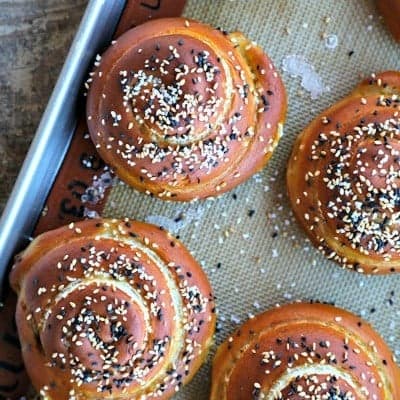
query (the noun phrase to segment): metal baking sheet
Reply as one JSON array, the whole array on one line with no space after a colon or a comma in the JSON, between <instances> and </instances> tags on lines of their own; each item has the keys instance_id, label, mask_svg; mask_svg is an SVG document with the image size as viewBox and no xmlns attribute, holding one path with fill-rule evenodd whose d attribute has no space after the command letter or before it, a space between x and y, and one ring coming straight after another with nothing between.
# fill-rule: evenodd
<instances>
[{"instance_id":1,"label":"metal baking sheet","mask_svg":"<svg viewBox=\"0 0 400 400\"><path fill-rule=\"evenodd\" d=\"M208 399L211 361L217 345L247 318L274 305L299 299L333 302L367 319L385 339L396 355L400 355L399 325L400 321L399 298L400 276L384 277L368 277L342 270L319 254L310 244L293 219L286 195L284 174L286 161L295 137L307 123L326 107L343 97L364 77L373 72L385 69L399 69L400 52L386 31L377 14L372 0L360 2L303 0L267 1L189 0L185 15L228 30L239 29L262 45L282 74L289 96L289 112L284 135L269 164L264 170L233 191L213 201L184 204L170 204L146 197L123 185L114 186L105 210L105 216L120 217L124 216L169 225L172 232L179 235L208 273L218 299L219 321L215 344L205 365L190 384L177 395L177 399ZM14 233L14 248L29 234L34 223L29 218L36 220L46 196L45 192L42 197L31 198L28 203L35 211L24 209L24 226L15 219L21 209L9 204L13 216L8 218L8 238ZM313 77L312 91L299 72L295 78L292 61ZM0 255L10 242L3 237L3 219L0 224ZM101 20L95 21L105 29L111 20L100 11ZM106 6L114 2L93 0L88 6ZM18 182L13 193L26 195Z\"/></svg>"},{"instance_id":2,"label":"metal baking sheet","mask_svg":"<svg viewBox=\"0 0 400 400\"><path fill-rule=\"evenodd\" d=\"M0 286L1 288L10 261L14 253L26 245L41 213L45 201L50 191L66 153L76 126L77 118L76 108L78 96L89 67L95 55L101 49L108 44L115 29L125 5L125 0L90 0L48 104L9 199L0 220Z\"/></svg>"}]
</instances>

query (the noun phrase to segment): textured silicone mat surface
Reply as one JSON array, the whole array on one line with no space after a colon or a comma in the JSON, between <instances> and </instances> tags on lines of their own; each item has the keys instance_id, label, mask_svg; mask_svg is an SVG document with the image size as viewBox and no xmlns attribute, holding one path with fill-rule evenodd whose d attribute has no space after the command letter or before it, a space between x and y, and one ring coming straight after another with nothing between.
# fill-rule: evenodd
<instances>
[{"instance_id":1,"label":"textured silicone mat surface","mask_svg":"<svg viewBox=\"0 0 400 400\"><path fill-rule=\"evenodd\" d=\"M226 338L237 326L251 315L262 311L276 304L301 299L311 299L334 303L364 317L381 333L395 353L400 357L400 276L368 277L341 269L335 264L328 261L311 246L293 218L286 195L285 166L295 137L310 120L325 108L344 96L359 82L360 78L385 69L400 69L400 47L391 39L375 10L373 2L363 1L202 1L190 0L183 14L229 31L240 30L262 46L281 72L288 92L289 106L284 135L269 164L262 172L235 190L216 199L187 204L162 202L145 196L121 184L114 187L107 203L104 215L118 217L127 216L161 225L178 235L204 267L214 287L219 311L219 321L216 345ZM208 399L211 362L204 366L191 383L177 395L178 399ZM324 92L315 99L301 85L301 77L294 77L281 69L284 58L296 61L296 68L303 66L303 70L310 75L311 85ZM314 66L314 72L308 68Z\"/></svg>"}]
</instances>

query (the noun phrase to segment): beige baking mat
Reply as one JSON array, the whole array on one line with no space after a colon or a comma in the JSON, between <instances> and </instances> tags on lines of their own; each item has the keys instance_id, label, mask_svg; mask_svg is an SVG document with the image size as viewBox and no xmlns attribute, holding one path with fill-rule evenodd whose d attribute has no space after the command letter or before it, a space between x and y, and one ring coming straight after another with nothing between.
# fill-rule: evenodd
<instances>
[{"instance_id":1,"label":"beige baking mat","mask_svg":"<svg viewBox=\"0 0 400 400\"><path fill-rule=\"evenodd\" d=\"M230 31L239 29L264 48L281 72L289 95L289 110L282 140L265 170L235 190L216 199L187 204L181 203L166 203L138 193L124 185L113 187L104 215L118 217L126 216L163 225L178 235L204 267L214 287L219 311L219 330L216 336L216 345L250 315L260 312L277 304L299 299L312 299L334 303L361 315L373 324L400 359L400 276L368 277L342 270L335 264L327 261L312 247L293 219L287 199L284 175L286 162L296 135L319 112L348 93L359 80L375 71L400 68L400 47L389 36L375 10L373 2L360 0L290 1L220 1L190 0L184 15ZM177 395L178 399L202 400L208 398L210 379L210 363L207 363L188 386ZM303 74L303 89L301 77L293 77L282 69L283 61L291 71Z\"/></svg>"}]
</instances>

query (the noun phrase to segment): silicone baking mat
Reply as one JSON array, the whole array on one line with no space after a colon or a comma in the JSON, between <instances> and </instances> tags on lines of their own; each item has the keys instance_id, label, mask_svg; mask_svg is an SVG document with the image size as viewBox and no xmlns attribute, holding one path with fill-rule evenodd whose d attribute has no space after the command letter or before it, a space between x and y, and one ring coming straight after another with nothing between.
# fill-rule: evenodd
<instances>
[{"instance_id":1,"label":"silicone baking mat","mask_svg":"<svg viewBox=\"0 0 400 400\"><path fill-rule=\"evenodd\" d=\"M380 332L400 360L400 275L369 277L341 269L335 264L327 260L313 248L294 220L287 198L285 176L286 163L296 136L318 113L347 94L363 78L374 72L390 69L400 69L400 48L386 31L372 1L352 0L297 1L247 0L189 0L184 11L185 16L197 19L228 31L240 30L263 47L281 73L288 93L289 107L283 136L270 162L264 170L233 191L215 199L190 203L168 203L142 195L112 177L105 171L92 185L92 192L99 193L107 185L114 183L101 215L109 217L129 217L163 226L181 239L203 266L213 284L218 306L218 327L214 345L206 363L192 381L176 395L175 399L196 400L208 400L211 372L211 360L218 344L246 319L275 305L298 300L312 300L334 303L364 317ZM87 203L86 215L96 215L97 206Z\"/></svg>"},{"instance_id":2,"label":"silicone baking mat","mask_svg":"<svg viewBox=\"0 0 400 400\"><path fill-rule=\"evenodd\" d=\"M342 0L328 1L266 1L190 0L183 14L229 31L240 30L263 47L281 73L288 93L289 107L283 136L270 162L264 170L236 189L216 199L189 203L167 203L147 197L120 183L116 183L108 199L103 215L110 217L130 217L162 225L180 237L206 270L215 290L219 312L218 332L207 364L201 369L192 382L177 395L177 399L198 400L208 399L211 361L217 345L242 322L250 316L280 303L310 299L334 303L364 317L381 333L395 353L400 359L400 275L368 277L341 269L334 263L327 260L312 247L294 220L286 195L285 168L295 137L309 121L325 108L346 95L360 80L374 72L390 69L400 69L400 48L387 32L371 1Z\"/></svg>"}]
</instances>

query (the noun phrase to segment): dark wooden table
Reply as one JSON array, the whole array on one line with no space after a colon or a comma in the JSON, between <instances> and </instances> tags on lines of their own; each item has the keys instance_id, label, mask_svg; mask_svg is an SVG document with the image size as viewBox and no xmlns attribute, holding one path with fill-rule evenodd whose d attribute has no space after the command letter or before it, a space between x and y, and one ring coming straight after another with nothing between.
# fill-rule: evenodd
<instances>
[{"instance_id":1,"label":"dark wooden table","mask_svg":"<svg viewBox=\"0 0 400 400\"><path fill-rule=\"evenodd\" d=\"M20 0L14 1L0 0L0 107L2 111L0 127L0 214L3 209L10 193L52 90L86 6L88 0Z\"/></svg>"}]
</instances>

